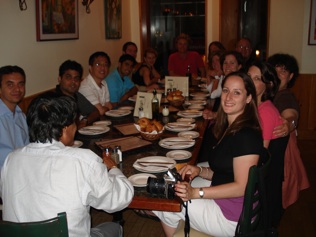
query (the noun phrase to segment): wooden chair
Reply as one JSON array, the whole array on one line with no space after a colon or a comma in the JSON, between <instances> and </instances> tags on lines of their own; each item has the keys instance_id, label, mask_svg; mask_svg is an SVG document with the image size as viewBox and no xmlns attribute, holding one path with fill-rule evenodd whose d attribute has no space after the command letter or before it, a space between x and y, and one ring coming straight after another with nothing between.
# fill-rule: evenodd
<instances>
[{"instance_id":1,"label":"wooden chair","mask_svg":"<svg viewBox=\"0 0 316 237\"><path fill-rule=\"evenodd\" d=\"M247 184L244 197L244 202L242 212L236 228L235 236L245 236L250 233L257 231L265 231L265 229L268 229L266 197L265 190L265 185L264 181L267 176L270 163L270 156L267 150L265 150L264 154L261 155L259 161L258 166L254 166L250 167L249 171ZM184 237L184 221L180 221L177 229L173 237ZM192 228L191 227L190 233L190 237L212 237L211 235L207 235Z\"/></svg>"},{"instance_id":2,"label":"wooden chair","mask_svg":"<svg viewBox=\"0 0 316 237\"><path fill-rule=\"evenodd\" d=\"M20 223L5 221L0 221L0 236L3 237L31 237L68 237L68 230L66 213L64 212L58 214L57 217L50 219L42 221L34 222L28 222Z\"/></svg>"}]
</instances>

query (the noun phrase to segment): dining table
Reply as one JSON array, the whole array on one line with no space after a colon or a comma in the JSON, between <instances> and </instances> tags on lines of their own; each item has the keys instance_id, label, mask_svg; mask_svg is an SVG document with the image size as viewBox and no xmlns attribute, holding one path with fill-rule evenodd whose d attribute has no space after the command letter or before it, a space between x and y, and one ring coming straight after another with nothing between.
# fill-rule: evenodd
<instances>
[{"instance_id":1,"label":"dining table","mask_svg":"<svg viewBox=\"0 0 316 237\"><path fill-rule=\"evenodd\" d=\"M127 178L143 172L134 167L135 162L142 158L151 157L166 157L166 154L171 151L176 151L176 149L169 149L162 146L160 141L167 138L179 137L179 133L171 129L165 129L159 139L152 141L146 141L135 128L134 124L140 119L133 116L132 106L136 103L133 101L128 101L128 104L121 105L131 110L129 114L107 114L101 117L97 124L105 124L108 128L105 132L98 134L87 134L83 132L77 132L75 136L75 141L80 141L82 148L90 149L101 157L104 150L105 145L109 144L113 148L117 145L123 145L122 154L122 161L117 166ZM135 209L142 209L178 212L182 210L182 200L176 196L172 199L168 198L163 195L155 195L148 192L146 186L138 186L134 187L134 196L128 208ZM199 116L194 116L194 121L195 127L189 131L193 131L198 135L194 138L194 145L188 148L179 150L184 150L192 155L187 159L176 160L175 169L178 170L186 164L196 164L203 138L204 131L209 121L204 119L199 113ZM184 106L176 107L167 104L168 102L163 95L160 105L160 113L157 119L166 128L166 124L175 123L180 117L178 112L184 110ZM161 112L166 105L169 106L170 113L164 117ZM154 172L155 177L162 178L167 173L165 172ZM193 92L199 90L197 86L194 90L190 88ZM81 131L85 131L84 127ZM136 141L134 143L128 141Z\"/></svg>"}]
</instances>

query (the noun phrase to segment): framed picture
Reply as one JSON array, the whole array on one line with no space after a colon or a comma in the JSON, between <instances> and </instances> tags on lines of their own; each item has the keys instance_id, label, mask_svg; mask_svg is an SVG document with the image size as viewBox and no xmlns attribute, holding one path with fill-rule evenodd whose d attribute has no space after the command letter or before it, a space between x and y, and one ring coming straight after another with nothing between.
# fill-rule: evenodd
<instances>
[{"instance_id":1,"label":"framed picture","mask_svg":"<svg viewBox=\"0 0 316 237\"><path fill-rule=\"evenodd\" d=\"M62 40L77 39L79 38L78 25L78 0L70 0L66 1L62 0L36 0L36 17L37 37L37 41Z\"/></svg>"},{"instance_id":2,"label":"framed picture","mask_svg":"<svg viewBox=\"0 0 316 237\"><path fill-rule=\"evenodd\" d=\"M105 25L106 39L120 39L122 36L122 20L121 1L123 0L106 0L104 1L105 11Z\"/></svg>"},{"instance_id":3,"label":"framed picture","mask_svg":"<svg viewBox=\"0 0 316 237\"><path fill-rule=\"evenodd\" d=\"M316 45L316 0L311 0L311 5L310 20L309 33L309 37L308 44L311 45Z\"/></svg>"}]
</instances>

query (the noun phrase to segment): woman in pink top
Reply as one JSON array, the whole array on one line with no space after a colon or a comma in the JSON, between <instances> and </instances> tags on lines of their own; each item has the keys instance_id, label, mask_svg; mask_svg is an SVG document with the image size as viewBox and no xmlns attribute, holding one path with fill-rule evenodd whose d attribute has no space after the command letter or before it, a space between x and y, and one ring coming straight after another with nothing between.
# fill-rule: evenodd
<instances>
[{"instance_id":1,"label":"woman in pink top","mask_svg":"<svg viewBox=\"0 0 316 237\"><path fill-rule=\"evenodd\" d=\"M280 83L280 79L278 78L275 70L270 64L258 61L253 63L248 70L248 74L252 79L254 83L256 88L258 108L258 111L260 119L264 142L264 145L267 149L269 146L270 140L277 138L273 133L275 127L282 124L282 119L280 118L280 114L272 102L273 99L278 90Z\"/></svg>"}]
</instances>

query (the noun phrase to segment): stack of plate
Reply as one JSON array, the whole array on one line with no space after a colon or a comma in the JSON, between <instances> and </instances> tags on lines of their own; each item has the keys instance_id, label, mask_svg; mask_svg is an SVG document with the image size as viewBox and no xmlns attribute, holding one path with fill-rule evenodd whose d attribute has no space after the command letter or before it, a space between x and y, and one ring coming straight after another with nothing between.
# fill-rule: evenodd
<instances>
[{"instance_id":1,"label":"stack of plate","mask_svg":"<svg viewBox=\"0 0 316 237\"><path fill-rule=\"evenodd\" d=\"M131 113L131 110L119 109L115 110L111 110L106 112L105 115L112 117L120 117L128 115Z\"/></svg>"},{"instance_id":2,"label":"stack of plate","mask_svg":"<svg viewBox=\"0 0 316 237\"><path fill-rule=\"evenodd\" d=\"M188 118L194 118L202 116L203 112L198 110L185 110L183 111L179 111L177 114L178 116Z\"/></svg>"},{"instance_id":3,"label":"stack of plate","mask_svg":"<svg viewBox=\"0 0 316 237\"><path fill-rule=\"evenodd\" d=\"M109 131L110 129L109 127L105 126L98 125L94 125L92 126L87 126L82 128L78 130L79 133L85 135L97 135L105 133Z\"/></svg>"}]
</instances>

